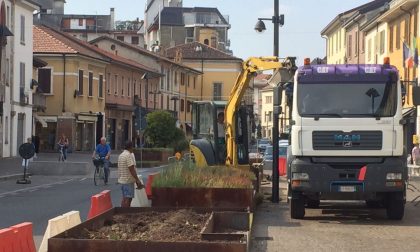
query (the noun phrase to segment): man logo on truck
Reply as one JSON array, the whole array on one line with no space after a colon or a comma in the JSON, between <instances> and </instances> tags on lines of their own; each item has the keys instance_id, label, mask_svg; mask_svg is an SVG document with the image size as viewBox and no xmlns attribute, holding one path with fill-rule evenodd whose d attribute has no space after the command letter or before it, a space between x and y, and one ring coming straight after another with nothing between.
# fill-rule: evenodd
<instances>
[{"instance_id":1,"label":"man logo on truck","mask_svg":"<svg viewBox=\"0 0 420 252\"><path fill-rule=\"evenodd\" d=\"M353 145L353 143L357 143L360 142L361 136L359 135L351 134L353 135L348 134L342 135L344 134L338 134L334 135L334 140L336 144L341 145L346 148L351 148Z\"/></svg>"}]
</instances>

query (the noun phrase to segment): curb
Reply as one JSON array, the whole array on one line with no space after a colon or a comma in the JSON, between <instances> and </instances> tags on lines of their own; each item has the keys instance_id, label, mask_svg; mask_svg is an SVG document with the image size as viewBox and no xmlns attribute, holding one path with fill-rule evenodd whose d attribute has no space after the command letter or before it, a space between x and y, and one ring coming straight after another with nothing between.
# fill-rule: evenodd
<instances>
[{"instance_id":1,"label":"curb","mask_svg":"<svg viewBox=\"0 0 420 252\"><path fill-rule=\"evenodd\" d=\"M0 176L0 182L14 179L22 178L24 174L23 173L21 174L13 174L2 176ZM29 176L32 174L27 174L27 176Z\"/></svg>"}]
</instances>

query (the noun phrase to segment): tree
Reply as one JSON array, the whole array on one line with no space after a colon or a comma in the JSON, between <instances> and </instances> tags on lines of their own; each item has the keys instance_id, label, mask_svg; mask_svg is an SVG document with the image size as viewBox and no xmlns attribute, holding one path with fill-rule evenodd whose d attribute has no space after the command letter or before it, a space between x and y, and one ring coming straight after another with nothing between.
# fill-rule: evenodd
<instances>
[{"instance_id":1,"label":"tree","mask_svg":"<svg viewBox=\"0 0 420 252\"><path fill-rule=\"evenodd\" d=\"M170 146L170 147L174 149L174 152L182 152L188 149L189 145L189 144L186 138L185 134L182 129L178 128L176 128L174 138Z\"/></svg>"},{"instance_id":2,"label":"tree","mask_svg":"<svg viewBox=\"0 0 420 252\"><path fill-rule=\"evenodd\" d=\"M177 135L176 120L171 115L171 114L165 111L154 111L156 112L149 113L146 117L147 125L145 130L145 134L149 143L154 147L162 147L166 148L172 143Z\"/></svg>"}]
</instances>

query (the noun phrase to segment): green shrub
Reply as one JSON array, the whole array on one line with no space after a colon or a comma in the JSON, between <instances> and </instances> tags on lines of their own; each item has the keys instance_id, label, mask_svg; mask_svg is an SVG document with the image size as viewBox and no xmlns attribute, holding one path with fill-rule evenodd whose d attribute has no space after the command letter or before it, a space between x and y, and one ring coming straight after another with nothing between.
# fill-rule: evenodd
<instances>
[{"instance_id":1,"label":"green shrub","mask_svg":"<svg viewBox=\"0 0 420 252\"><path fill-rule=\"evenodd\" d=\"M186 162L177 162L173 164L156 177L153 182L153 187L189 188L252 188L252 180L256 178L252 172L234 168L220 167L212 167L198 168L189 162L185 161Z\"/></svg>"}]
</instances>

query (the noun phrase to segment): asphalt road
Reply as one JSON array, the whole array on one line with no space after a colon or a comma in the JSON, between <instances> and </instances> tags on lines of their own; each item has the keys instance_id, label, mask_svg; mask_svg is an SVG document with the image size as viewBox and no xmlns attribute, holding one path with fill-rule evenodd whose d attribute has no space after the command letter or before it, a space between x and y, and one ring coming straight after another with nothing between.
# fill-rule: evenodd
<instances>
[{"instance_id":1,"label":"asphalt road","mask_svg":"<svg viewBox=\"0 0 420 252\"><path fill-rule=\"evenodd\" d=\"M0 228L2 228L24 222L32 222L35 242L38 248L41 241L48 223L48 220L73 210L80 211L81 220L85 221L90 207L90 197L104 190L111 190L111 195L114 206L119 206L121 198L120 188L117 183L116 174L116 170L112 168L110 183L106 186L94 186L92 176L86 177L70 177L36 176L31 177L32 184L26 185L18 185L15 180L0 182ZM140 169L138 173L142 175L146 184L147 175L162 168Z\"/></svg>"},{"instance_id":2,"label":"asphalt road","mask_svg":"<svg viewBox=\"0 0 420 252\"><path fill-rule=\"evenodd\" d=\"M291 220L287 203L283 202L279 204L265 203L259 207L254 217L253 242L251 252L298 251L420 251L420 203L416 206L417 202L411 202L415 197L420 195L419 191L408 191L408 201L406 205L405 216L402 221L392 221L387 219L385 209L368 209L363 202L340 203L336 202L322 202L320 209L306 209L306 214L304 220ZM414 185L420 189L420 181L415 181Z\"/></svg>"}]
</instances>

